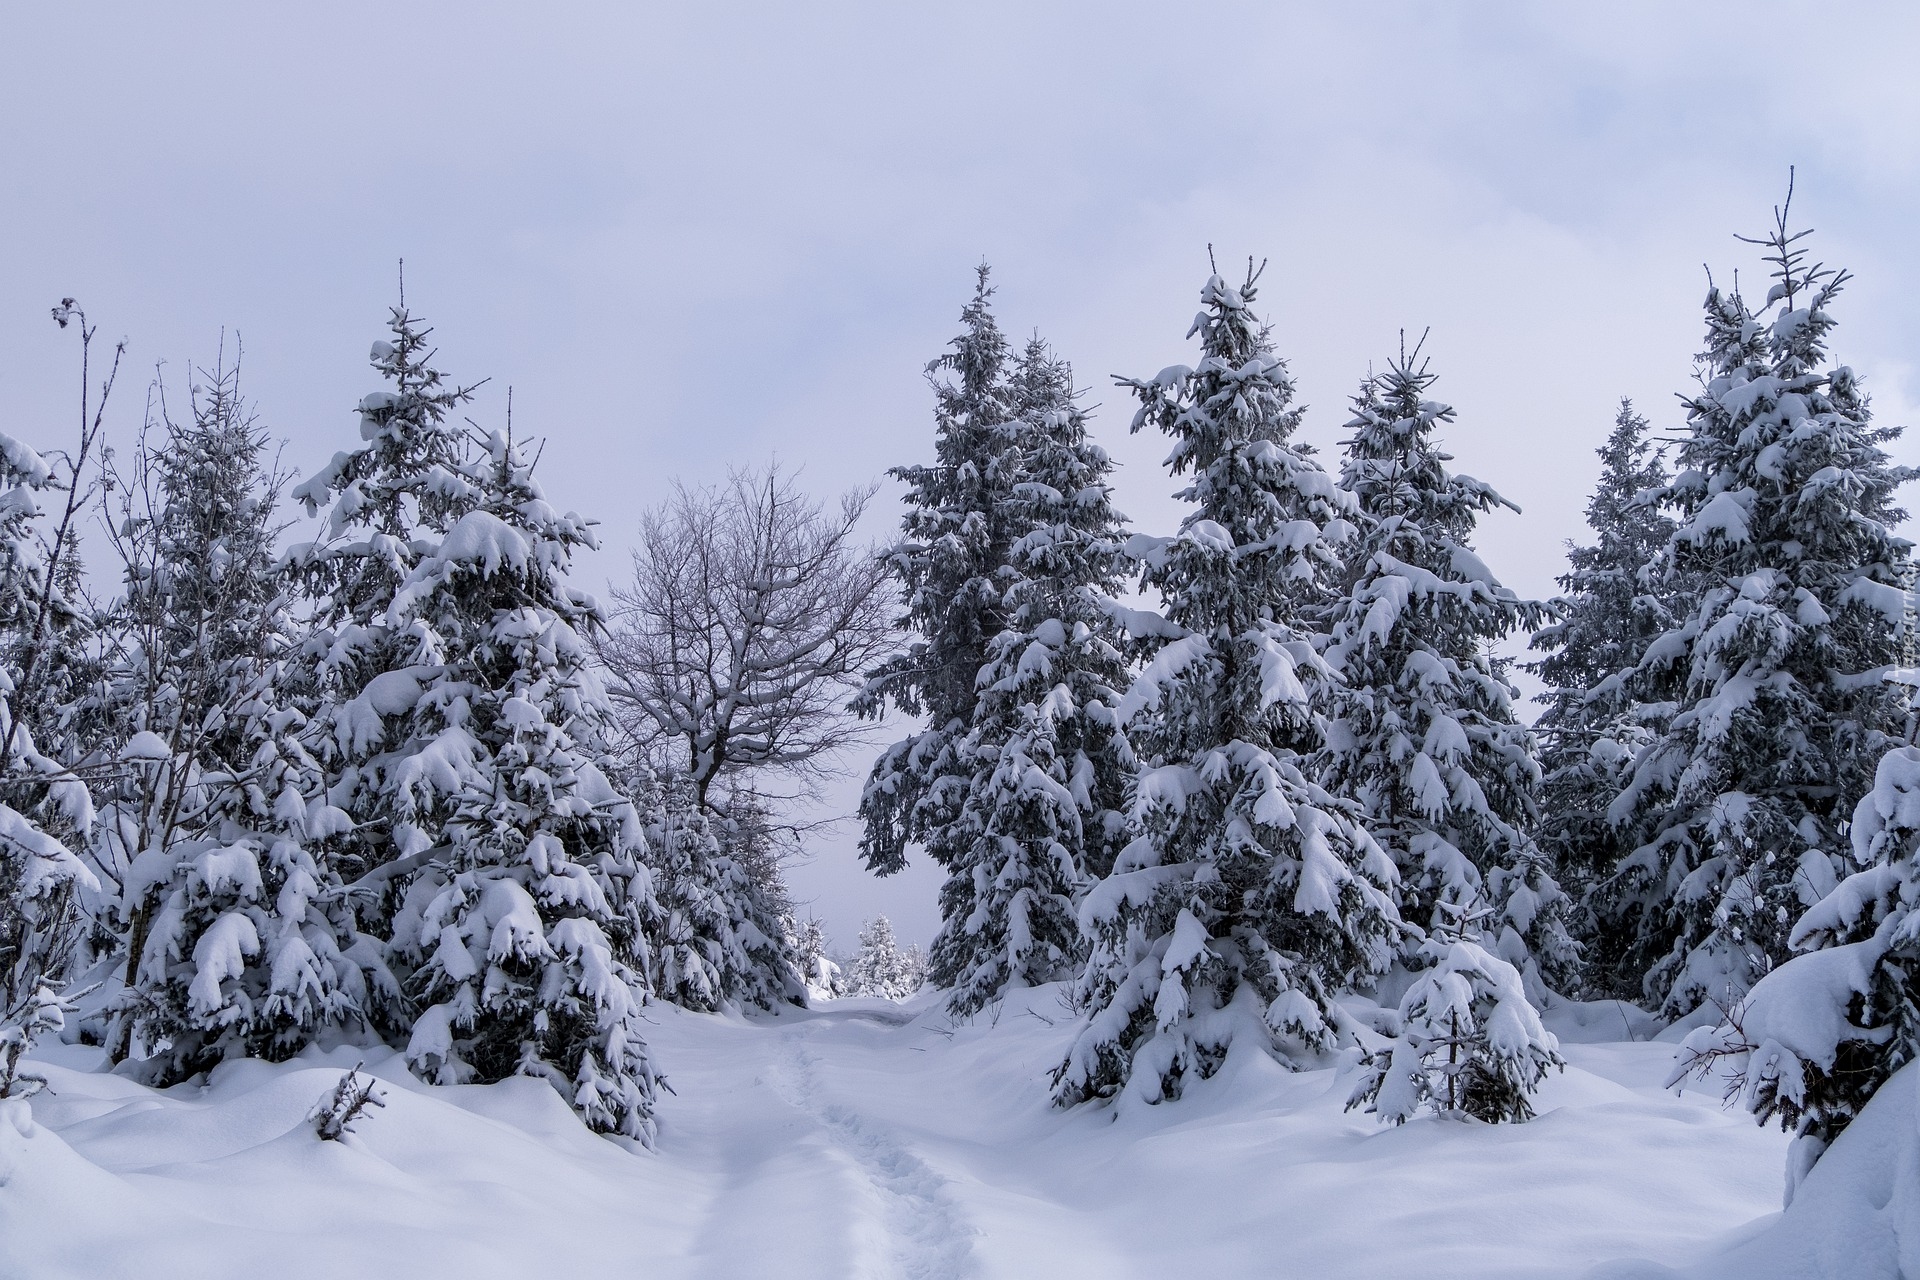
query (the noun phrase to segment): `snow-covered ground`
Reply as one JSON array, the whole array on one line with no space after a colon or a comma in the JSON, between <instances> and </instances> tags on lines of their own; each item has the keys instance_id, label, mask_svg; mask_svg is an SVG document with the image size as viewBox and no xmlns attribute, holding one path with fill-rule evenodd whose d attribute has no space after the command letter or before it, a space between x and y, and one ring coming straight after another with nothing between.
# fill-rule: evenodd
<instances>
[{"instance_id":1,"label":"snow-covered ground","mask_svg":"<svg viewBox=\"0 0 1920 1280\"><path fill-rule=\"evenodd\" d=\"M0 1103L0 1276L41 1278L404 1277L914 1277L1534 1277L1594 1274L1625 1280L1719 1267L1746 1240L1746 1275L1768 1274L1753 1255L1775 1256L1786 1140L1703 1092L1663 1093L1673 1044L1632 1041L1618 1005L1570 1006L1552 1017L1570 1066L1543 1088L1535 1121L1510 1127L1422 1118L1395 1130L1344 1108L1353 1068L1289 1073L1258 1055L1237 1059L1174 1106L1060 1113L1046 1107L1046 1073L1062 1054L1070 1024L1054 987L1019 993L971 1024L955 1026L927 996L906 1006L852 999L769 1019L704 1016L655 1005L649 1037L676 1093L665 1097L655 1153L589 1135L547 1085L526 1079L487 1087L431 1088L412 1079L397 1056L369 1060L388 1098L343 1144L318 1141L307 1115L361 1055L345 1050L280 1065L229 1063L208 1083L158 1092L94 1070L98 1051L56 1046L45 1056L52 1089L28 1103ZM1913 1127L1913 1102L1891 1123Z\"/></svg>"}]
</instances>

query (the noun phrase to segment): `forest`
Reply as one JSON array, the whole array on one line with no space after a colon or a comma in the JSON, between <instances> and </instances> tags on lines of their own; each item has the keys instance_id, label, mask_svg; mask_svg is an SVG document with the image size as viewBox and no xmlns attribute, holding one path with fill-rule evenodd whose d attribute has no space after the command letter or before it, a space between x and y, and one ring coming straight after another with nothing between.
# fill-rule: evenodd
<instances>
[{"instance_id":1,"label":"forest","mask_svg":"<svg viewBox=\"0 0 1920 1280\"><path fill-rule=\"evenodd\" d=\"M71 297L50 318L71 335L81 388L76 434L0 443L0 1105L19 1108L53 1081L41 1055L62 1044L146 1089L203 1085L231 1065L394 1053L422 1088L539 1081L591 1132L656 1147L676 1064L651 1041L651 1010L768 1021L875 998L972 1026L1044 989L1058 997L1056 1056L1022 1087L1053 1112L1170 1107L1250 1055L1288 1072L1342 1065L1343 1107L1390 1127L1429 1117L1522 1125L1567 1061L1548 1015L1614 1004L1625 1030L1671 1033L1670 1087L1710 1080L1737 1107L1792 1134L1785 1178L1792 1195L1920 1046L1920 758L1911 557L1887 427L1833 346L1847 272L1818 260L1787 199L1749 246L1765 291L1711 284L1682 427L1666 436L1622 399L1557 597L1530 601L1501 584L1474 531L1506 498L1455 467L1424 336L1402 332L1351 393L1338 458L1301 443L1294 378L1262 311L1270 264L1213 265L1179 363L1118 382L1137 432L1163 437L1185 518L1165 535L1137 531L1120 511L1072 364L1043 339L1009 340L984 265L950 344L927 367L933 419L888 478L904 495L900 526L877 548L861 540L878 484L823 500L778 463L749 464L646 509L629 574L599 602L572 567L597 526L542 490L539 427L477 422L425 319L399 302L373 345L357 435L310 477L293 475L246 395L237 341L185 381L156 376L131 439L107 430L130 375ZM883 877L921 856L940 867L939 931L923 956L878 919L840 954L782 874L810 846L823 779L863 771L856 822L865 869ZM355 1069L307 1117L319 1141L381 1125L382 1091ZM1545 693L1529 708L1514 687L1513 639ZM863 750L881 725L906 727L868 763Z\"/></svg>"}]
</instances>

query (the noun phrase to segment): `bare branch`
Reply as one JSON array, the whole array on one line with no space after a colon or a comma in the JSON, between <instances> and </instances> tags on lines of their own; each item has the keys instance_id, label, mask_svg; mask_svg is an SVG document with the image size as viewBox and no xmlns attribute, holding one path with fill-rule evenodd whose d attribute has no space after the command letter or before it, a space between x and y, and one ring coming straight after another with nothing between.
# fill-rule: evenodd
<instances>
[{"instance_id":1,"label":"bare branch","mask_svg":"<svg viewBox=\"0 0 1920 1280\"><path fill-rule=\"evenodd\" d=\"M851 490L832 509L805 494L778 463L733 472L724 488L677 485L671 498L644 513L631 582L616 590L610 628L596 642L626 727L645 751L673 743L704 807L713 782L775 772L810 786L835 772L837 753L864 740L865 728L845 712L845 699L891 645L890 602L884 564L854 536L875 488Z\"/></svg>"}]
</instances>

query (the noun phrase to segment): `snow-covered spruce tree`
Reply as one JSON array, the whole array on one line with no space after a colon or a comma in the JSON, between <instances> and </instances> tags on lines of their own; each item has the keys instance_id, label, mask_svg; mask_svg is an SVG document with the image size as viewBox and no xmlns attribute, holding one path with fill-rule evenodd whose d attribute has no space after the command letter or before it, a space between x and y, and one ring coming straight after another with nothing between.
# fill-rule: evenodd
<instances>
[{"instance_id":1,"label":"snow-covered spruce tree","mask_svg":"<svg viewBox=\"0 0 1920 1280\"><path fill-rule=\"evenodd\" d=\"M1540 698L1547 707L1534 725L1544 775L1542 820L1537 839L1567 876L1578 866L1583 878L1610 873L1618 857L1607 857L1613 830L1605 821L1605 808L1619 788L1608 783L1634 752L1639 724L1634 703L1608 677L1636 665L1649 643L1668 628L1672 617L1654 583L1642 580L1671 536L1673 524L1655 500L1668 481L1665 465L1647 443L1648 421L1623 398L1609 438L1597 452L1603 467L1587 508L1587 521L1597 538L1591 546L1569 546L1569 570L1558 579L1565 594L1553 602L1559 618L1534 633L1529 647L1546 655L1528 666L1549 688Z\"/></svg>"},{"instance_id":2,"label":"snow-covered spruce tree","mask_svg":"<svg viewBox=\"0 0 1920 1280\"><path fill-rule=\"evenodd\" d=\"M1499 584L1469 541L1479 515L1505 502L1488 484L1448 471L1434 430L1454 418L1453 408L1426 398L1435 377L1418 354L1403 351L1384 373L1368 379L1356 397L1340 485L1358 504L1362 532L1351 553L1350 586L1331 612L1326 661L1345 678L1342 706L1318 765L1329 790L1359 798L1370 829L1400 867L1402 912L1412 921L1438 925L1437 904L1463 908L1482 897L1498 911L1497 951L1527 976L1533 999L1545 999L1539 983L1562 984L1571 977L1578 953L1564 927L1566 900L1532 836L1540 774L1531 737L1512 711L1513 691L1488 649L1513 629L1540 624L1547 611Z\"/></svg>"},{"instance_id":3,"label":"snow-covered spruce tree","mask_svg":"<svg viewBox=\"0 0 1920 1280\"><path fill-rule=\"evenodd\" d=\"M392 340L373 343L369 361L390 388L370 393L359 404L361 447L337 453L329 464L291 492L311 516L326 510L318 540L289 548L288 563L313 607L313 627L302 649L316 706L307 738L325 773L327 806L314 820L324 824L325 858L350 887L363 932L385 941L409 879L424 867L440 844L433 810L419 810L410 793L395 794L393 779L422 775L436 760L436 736L409 731L420 688L441 656L438 635L394 608L401 584L435 549L454 523L477 506L478 495L465 473L466 444L450 413L471 399L473 388L449 385L432 363L431 331L400 306L388 317ZM411 1029L414 1008L398 995L367 1010L384 1036L404 1042Z\"/></svg>"},{"instance_id":4,"label":"snow-covered spruce tree","mask_svg":"<svg viewBox=\"0 0 1920 1280\"><path fill-rule=\"evenodd\" d=\"M1565 594L1553 603L1560 617L1534 633L1530 647L1546 655L1528 666L1549 688L1539 699L1548 705L1534 725L1544 775L1536 839L1578 905L1571 918L1583 946L1583 970L1590 990L1639 998L1637 978L1622 986L1618 939L1634 927L1615 918L1609 903L1591 892L1641 840L1606 821L1607 807L1626 781L1636 756L1665 726L1666 706L1639 703L1615 674L1635 667L1649 644L1675 620L1657 566L1674 526L1656 500L1668 481L1665 465L1647 443L1648 421L1623 398L1609 438L1598 451L1602 473L1587 506L1587 521L1597 538L1592 545L1569 547L1569 570L1558 579Z\"/></svg>"},{"instance_id":5,"label":"snow-covered spruce tree","mask_svg":"<svg viewBox=\"0 0 1920 1280\"><path fill-rule=\"evenodd\" d=\"M993 639L977 682L980 699L959 756L973 774L957 824L971 842L946 837L954 859L941 895L943 926L929 953L929 979L950 990L949 1009L958 1016L974 1013L1006 987L1035 985L1062 976L1080 955L1074 903L1085 884L1108 871L1126 837L1125 808L1134 759L1114 712L1130 676L1114 616L1124 518L1114 509L1105 479L1112 466L1104 451L1089 441L1068 368L1036 338L1027 348L1012 382L1019 410L1019 460L1003 511L1015 537L1009 551L1009 580L1003 596L1007 627Z\"/></svg>"},{"instance_id":6,"label":"snow-covered spruce tree","mask_svg":"<svg viewBox=\"0 0 1920 1280\"><path fill-rule=\"evenodd\" d=\"M731 999L769 1009L779 1002L805 1004L807 981L791 943L793 903L781 867L779 841L784 837L776 829L765 799L748 787L731 791L716 834L723 865L720 884L729 895L729 915L732 929L749 963L728 984Z\"/></svg>"},{"instance_id":7,"label":"snow-covered spruce tree","mask_svg":"<svg viewBox=\"0 0 1920 1280\"><path fill-rule=\"evenodd\" d=\"M1478 903L1459 906L1442 901L1434 928L1418 948L1422 966L1399 1004L1400 1030L1390 1043L1370 1053L1347 1109L1364 1105L1384 1122L1403 1124L1422 1108L1444 1115L1462 1115L1491 1123L1525 1121L1533 1116L1530 1096L1549 1070L1564 1067L1555 1037L1545 1029L1527 994L1519 970L1490 951L1482 927L1494 913Z\"/></svg>"},{"instance_id":8,"label":"snow-covered spruce tree","mask_svg":"<svg viewBox=\"0 0 1920 1280\"><path fill-rule=\"evenodd\" d=\"M715 796L720 802L720 816L714 825L716 839L724 855L737 863L756 893L757 911L774 921L791 916L795 906L784 874L784 853L799 847L800 831L780 825L773 802L750 785L731 785L724 797Z\"/></svg>"},{"instance_id":9,"label":"snow-covered spruce tree","mask_svg":"<svg viewBox=\"0 0 1920 1280\"><path fill-rule=\"evenodd\" d=\"M425 1004L406 1049L409 1061L430 1078L496 1080L517 1073L548 1079L594 1130L650 1140L656 1075L639 1029L648 957L642 926L656 914L639 815L608 780L607 738L613 712L578 629L602 625L597 603L563 583L574 549L594 546L589 522L547 505L526 453L496 433L472 477L481 497L402 584L388 617L412 619L427 661L404 673L421 681L410 728L417 739L432 739L417 772L402 768L386 778L401 806L437 790L446 850L413 884L393 944L414 968L413 985Z\"/></svg>"},{"instance_id":10,"label":"snow-covered spruce tree","mask_svg":"<svg viewBox=\"0 0 1920 1280\"><path fill-rule=\"evenodd\" d=\"M307 849L309 811L324 814L319 768L298 738L305 725L292 657L300 639L288 621L290 600L274 547L280 480L265 464L266 435L241 401L237 367L203 371L186 423L160 422L158 438L143 437L114 540L127 569L126 590L118 611L111 685L122 770L100 815L109 864L133 854L126 881L130 923L130 1026L110 1037L110 1049L143 1057L142 1074L152 1082L171 1084L234 1056L283 1060L328 1030L359 1029L371 982L390 992L392 982L375 948L359 941L331 868Z\"/></svg>"},{"instance_id":11,"label":"snow-covered spruce tree","mask_svg":"<svg viewBox=\"0 0 1920 1280\"><path fill-rule=\"evenodd\" d=\"M698 1011L715 1011L727 1005L753 1004L763 1008L804 1000L804 985L787 946L778 906L768 889L750 874L749 861L729 852L728 846L752 841L750 812L715 823L699 802L694 781L685 773L675 772L657 789L662 794L650 839L658 914L651 924L657 992L664 999Z\"/></svg>"},{"instance_id":12,"label":"snow-covered spruce tree","mask_svg":"<svg viewBox=\"0 0 1920 1280\"><path fill-rule=\"evenodd\" d=\"M895 468L889 474L908 485L902 540L885 554L907 604L899 624L915 637L903 651L878 666L853 705L864 716L879 717L889 705L908 715L924 717L927 727L890 746L872 766L860 803L862 855L869 870L885 875L903 868L909 843L921 843L937 864L951 869L972 840L957 822L972 780L960 748L972 725L979 697L977 678L1007 617L1004 599L1012 540L1005 507L1017 462L1017 408L1007 372L1011 351L991 312L987 266L980 266L975 296L962 311L963 331L927 369L936 399L935 462Z\"/></svg>"},{"instance_id":13,"label":"snow-covered spruce tree","mask_svg":"<svg viewBox=\"0 0 1920 1280\"><path fill-rule=\"evenodd\" d=\"M67 1010L59 991L66 984L77 933L76 895L100 889L92 871L47 826L85 835L92 820L87 789L55 762L39 753L31 729L15 711L17 693L32 674L36 637L44 637L55 612L69 606L50 597L61 587L56 553L38 538L39 495L58 484L53 467L23 443L0 433L0 638L5 645L0 667L0 1098L33 1092L39 1080L19 1065L39 1035L60 1028Z\"/></svg>"},{"instance_id":14,"label":"snow-covered spruce tree","mask_svg":"<svg viewBox=\"0 0 1920 1280\"><path fill-rule=\"evenodd\" d=\"M794 905L782 865L782 848L796 847L797 832L780 827L769 800L750 786L734 784L725 797L723 815L712 825L720 857L716 884L726 896L731 930L748 961L745 968L727 978L728 999L769 1009L780 1002L805 1004L807 976L794 947Z\"/></svg>"},{"instance_id":15,"label":"snow-covered spruce tree","mask_svg":"<svg viewBox=\"0 0 1920 1280\"><path fill-rule=\"evenodd\" d=\"M657 913L648 928L655 991L661 998L697 1011L718 1011L726 1002L726 973L736 972L747 963L732 934L727 903L719 887L719 849L710 829L708 814L696 802L693 782L683 774L672 774L664 785L646 789L657 803L648 807L650 862Z\"/></svg>"},{"instance_id":16,"label":"snow-covered spruce tree","mask_svg":"<svg viewBox=\"0 0 1920 1280\"><path fill-rule=\"evenodd\" d=\"M844 984L841 968L829 955L829 943L823 927L817 919L810 918L803 922L794 922L791 945L795 965L802 975L810 999L831 999Z\"/></svg>"},{"instance_id":17,"label":"snow-covered spruce tree","mask_svg":"<svg viewBox=\"0 0 1920 1280\"><path fill-rule=\"evenodd\" d=\"M916 947L912 953L899 948L890 920L882 914L869 921L859 936L859 950L845 970L846 995L899 999L909 996L919 989L923 979Z\"/></svg>"},{"instance_id":18,"label":"snow-covered spruce tree","mask_svg":"<svg viewBox=\"0 0 1920 1280\"><path fill-rule=\"evenodd\" d=\"M1789 1161L1789 1196L1809 1168L1890 1077L1920 1055L1920 748L1904 744L1885 753L1877 767L1874 788L1856 806L1850 831L1854 871L1838 884L1812 882L1823 894L1797 921L1787 941L1800 953L1761 978L1721 1025L1696 1028L1678 1056L1670 1085L1694 1069L1731 1066L1739 1099L1763 1121L1776 1116L1796 1137Z\"/></svg>"},{"instance_id":19,"label":"snow-covered spruce tree","mask_svg":"<svg viewBox=\"0 0 1920 1280\"><path fill-rule=\"evenodd\" d=\"M78 319L81 342L81 431L73 449L52 463L13 437L0 433L0 1099L33 1092L42 1081L20 1064L39 1036L59 1029L71 1007L65 989L84 938L79 900L100 896L100 882L74 849L90 835L94 812L88 787L60 760L41 753L35 730L59 724L58 706L48 695L48 674L59 669L76 614L78 517L88 504L83 474L93 459L124 345L118 348L97 400L92 395L90 355L94 331L70 297L52 312L62 329ZM45 520L41 500L54 496L56 515Z\"/></svg>"},{"instance_id":20,"label":"snow-covered spruce tree","mask_svg":"<svg viewBox=\"0 0 1920 1280\"><path fill-rule=\"evenodd\" d=\"M497 434L471 457L444 418L459 399L427 365L426 331L396 309L392 342L375 346L374 364L395 386L362 402L364 448L339 458L302 492L313 502L332 495L331 542L306 550L301 561L334 590L326 644L314 646L331 696L314 719L330 752L330 798L365 834L347 852L400 892L388 948L419 1011L405 1042L410 1065L434 1082L495 1081L518 1073L548 1080L594 1130L650 1140L656 1075L638 1026L646 985L644 923L655 911L639 816L607 780L605 737L612 711L578 629L601 624L597 604L563 582L574 549L593 545L590 524L545 502L524 452Z\"/></svg>"},{"instance_id":21,"label":"snow-covered spruce tree","mask_svg":"<svg viewBox=\"0 0 1920 1280\"><path fill-rule=\"evenodd\" d=\"M1329 590L1340 562L1334 545L1350 531L1355 506L1292 435L1299 419L1287 370L1252 311L1255 272L1239 290L1212 276L1195 323L1204 350L1198 367L1172 366L1150 380L1125 382L1141 400L1133 429L1155 426L1173 439L1170 467L1193 478L1180 495L1194 506L1176 537L1141 544L1145 584L1160 591L1165 615L1137 615L1130 629L1150 642L1154 656L1121 705L1140 764L1134 815L1141 831L1079 908L1092 953L1076 994L1088 1018L1054 1077L1053 1099L1062 1106L1126 1092L1148 1103L1169 1099L1218 1068L1233 1046L1292 1059L1332 1047L1343 1031L1334 996L1385 971L1402 932L1391 895L1396 873L1353 807L1309 778L1304 757L1322 746L1331 679L1299 617Z\"/></svg>"},{"instance_id":22,"label":"snow-covered spruce tree","mask_svg":"<svg viewBox=\"0 0 1920 1280\"><path fill-rule=\"evenodd\" d=\"M1866 395L1850 368L1829 363L1830 305L1849 277L1809 260L1782 207L1765 245L1774 283L1758 313L1737 294L1711 288L1706 301L1707 342L1668 499L1680 512L1665 566L1676 591L1698 602L1648 648L1625 684L1645 702L1673 704L1670 725L1636 760L1632 777L1608 810L1610 822L1649 835L1620 865L1614 911L1638 925L1626 962L1648 998L1676 1017L1710 1001L1730 1005L1768 970L1789 958L1792 921L1839 865L1846 842L1841 830L1904 714L1880 675L1897 657L1910 545L1891 531L1901 517L1891 495L1912 473L1891 463L1882 447L1898 430L1872 427Z\"/></svg>"}]
</instances>

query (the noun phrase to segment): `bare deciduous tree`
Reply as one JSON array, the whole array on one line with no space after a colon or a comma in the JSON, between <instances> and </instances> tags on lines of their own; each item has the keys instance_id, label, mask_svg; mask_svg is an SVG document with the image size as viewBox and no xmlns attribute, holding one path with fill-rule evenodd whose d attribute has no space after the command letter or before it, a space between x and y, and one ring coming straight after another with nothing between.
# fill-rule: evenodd
<instances>
[{"instance_id":1,"label":"bare deciduous tree","mask_svg":"<svg viewBox=\"0 0 1920 1280\"><path fill-rule=\"evenodd\" d=\"M644 513L631 582L615 591L613 618L597 643L628 728L644 748L676 747L701 805L712 809L710 787L749 775L781 774L810 783L832 772L835 753L862 739L862 727L844 711L844 699L892 643L884 566L854 535L874 488L850 490L833 509L808 496L777 462L731 473L726 486L692 487L677 483L671 498Z\"/></svg>"}]
</instances>

